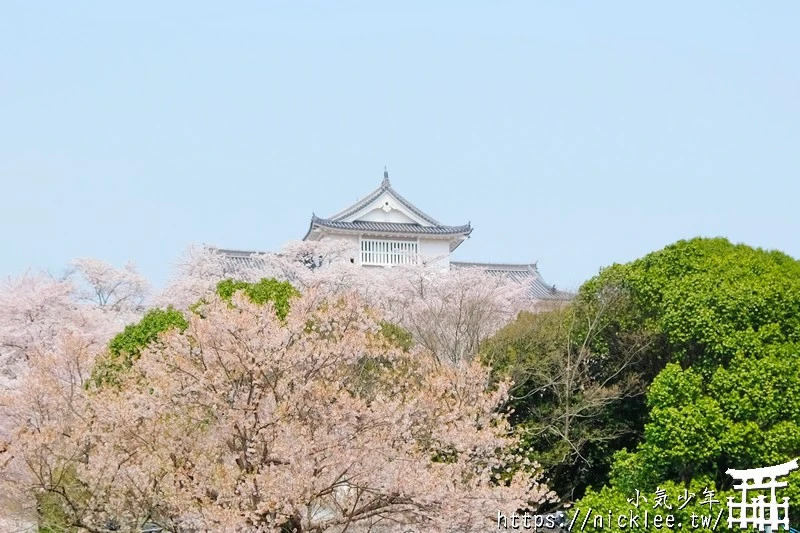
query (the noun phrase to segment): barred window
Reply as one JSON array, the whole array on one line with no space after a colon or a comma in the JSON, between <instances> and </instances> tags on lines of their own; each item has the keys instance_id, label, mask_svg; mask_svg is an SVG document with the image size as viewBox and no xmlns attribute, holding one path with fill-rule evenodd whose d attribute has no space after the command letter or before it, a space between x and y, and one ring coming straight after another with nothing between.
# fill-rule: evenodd
<instances>
[{"instance_id":1,"label":"barred window","mask_svg":"<svg viewBox=\"0 0 800 533\"><path fill-rule=\"evenodd\" d=\"M362 265L392 265L413 264L417 262L418 246L417 241L382 240L384 239L361 239L361 261Z\"/></svg>"}]
</instances>

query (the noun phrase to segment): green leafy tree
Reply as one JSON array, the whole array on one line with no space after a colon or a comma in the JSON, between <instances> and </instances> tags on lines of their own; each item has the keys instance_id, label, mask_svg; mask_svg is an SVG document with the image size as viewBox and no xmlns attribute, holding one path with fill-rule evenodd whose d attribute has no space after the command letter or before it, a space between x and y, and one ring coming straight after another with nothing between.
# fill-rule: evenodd
<instances>
[{"instance_id":1,"label":"green leafy tree","mask_svg":"<svg viewBox=\"0 0 800 533\"><path fill-rule=\"evenodd\" d=\"M611 453L628 443L638 423L627 415L642 399L645 381L642 375L642 364L651 345L650 336L639 332L631 334L610 329L612 317L624 311L629 304L621 293L608 292L594 300L579 300L570 305L535 314L525 313L486 343L482 351L483 360L493 368L496 380L508 378L514 382L509 404L516 431L520 434L522 447L519 453L543 465L549 483L563 499L572 499L590 484L605 481Z\"/></svg>"},{"instance_id":2,"label":"green leafy tree","mask_svg":"<svg viewBox=\"0 0 800 533\"><path fill-rule=\"evenodd\" d=\"M568 521L575 520L574 531L617 533L654 531L659 529L666 531L686 531L709 532L727 528L727 496L738 497L736 492L716 490L713 478L697 477L688 485L672 481L666 481L655 486L653 490L642 490L629 485L612 474L612 484L596 491L590 489L578 505L567 511ZM660 529L653 525L655 515L660 515ZM714 529L715 521L718 527Z\"/></svg>"},{"instance_id":3,"label":"green leafy tree","mask_svg":"<svg viewBox=\"0 0 800 533\"><path fill-rule=\"evenodd\" d=\"M263 279L255 283L227 279L218 283L216 293L225 300L230 301L235 293L241 291L246 295L251 302L261 305L270 302L273 306L278 317L284 320L288 313L291 300L301 294L289 282L272 279Z\"/></svg>"},{"instance_id":4,"label":"green leafy tree","mask_svg":"<svg viewBox=\"0 0 800 533\"><path fill-rule=\"evenodd\" d=\"M100 357L94 367L90 384L99 387L110 384L117 384L120 373L130 368L135 360L139 358L141 351L156 342L160 334L174 328L184 331L189 324L181 312L171 307L165 309L153 309L147 312L139 322L128 326L111 340L107 353ZM270 302L273 306L278 317L284 320L288 312L291 299L300 294L290 283L273 279L264 279L254 283L227 279L218 283L215 292L222 298L230 302L235 293L241 291L254 303L261 305ZM191 307L193 312L200 312L203 302L201 301Z\"/></svg>"},{"instance_id":5,"label":"green leafy tree","mask_svg":"<svg viewBox=\"0 0 800 533\"><path fill-rule=\"evenodd\" d=\"M612 289L625 293L632 303L629 312L615 317L617 329L631 331L647 331L657 336L658 360L670 361L652 382L645 407L647 419L640 443L628 452L615 455L610 485L588 493L578 505L617 505L618 492L653 491L670 483L692 488L700 479L722 492L729 491L734 481L725 473L728 468L747 469L783 463L800 456L800 326L800 262L784 254L732 244L723 239L696 239L680 242L628 264L611 266L581 288L581 297L590 299ZM800 520L798 472L788 476L789 486L781 495L793 497L790 515L792 521Z\"/></svg>"},{"instance_id":6,"label":"green leafy tree","mask_svg":"<svg viewBox=\"0 0 800 533\"><path fill-rule=\"evenodd\" d=\"M158 335L173 328L184 330L189 325L182 313L172 308L165 309L153 309L147 312L139 322L128 326L111 340L107 353L97 359L89 385L100 387L106 385L118 384L119 374L130 368L135 360L139 358L142 350L158 339Z\"/></svg>"},{"instance_id":7,"label":"green leafy tree","mask_svg":"<svg viewBox=\"0 0 800 533\"><path fill-rule=\"evenodd\" d=\"M743 245L734 245L724 239L698 239L678 242L630 263L607 268L581 288L581 298L592 299L609 290L623 291L631 300L630 312L619 316L617 326L626 330L649 330L662 336L663 349L672 361L680 362L684 367L694 366L708 377L720 364L726 366L737 353L797 352L800 347L800 262L780 252L756 249Z\"/></svg>"}]
</instances>

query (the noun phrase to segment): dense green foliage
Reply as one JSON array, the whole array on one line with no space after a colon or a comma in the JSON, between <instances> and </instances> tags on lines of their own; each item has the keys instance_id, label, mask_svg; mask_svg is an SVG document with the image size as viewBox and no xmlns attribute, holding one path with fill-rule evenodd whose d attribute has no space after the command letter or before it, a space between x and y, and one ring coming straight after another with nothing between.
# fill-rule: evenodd
<instances>
[{"instance_id":1,"label":"dense green foliage","mask_svg":"<svg viewBox=\"0 0 800 533\"><path fill-rule=\"evenodd\" d=\"M696 239L679 242L631 263L611 266L581 288L581 298L591 298L610 288L625 291L633 300L632 312L620 320L619 325L628 329L649 329L663 335L671 359L685 366L696 366L708 376L719 364L726 365L738 354L795 353L800 346L800 262L780 252L756 249L743 245L734 245L723 239Z\"/></svg>"},{"instance_id":2,"label":"dense green foliage","mask_svg":"<svg viewBox=\"0 0 800 533\"><path fill-rule=\"evenodd\" d=\"M153 309L147 312L138 323L129 325L111 340L107 354L98 359L92 373L91 383L96 386L100 386L117 383L120 373L131 367L134 361L139 358L141 351L157 339L160 334L173 328L185 330L188 324L182 313L170 307L166 309Z\"/></svg>"},{"instance_id":3,"label":"dense green foliage","mask_svg":"<svg viewBox=\"0 0 800 533\"><path fill-rule=\"evenodd\" d=\"M668 481L658 484L653 491L640 491L638 502L636 498L637 486L617 477L612 473L610 485L596 491L590 489L575 509L568 513L570 520L577 513L575 529L579 529L590 510L590 514L583 531L616 533L654 531L653 520L654 515L661 515L661 529L665 531L688 531L709 532L727 529L727 496L738 497L736 492L716 490L714 480L707 477L696 477L688 486L674 481ZM622 453L615 464L622 464L631 458ZM672 527L664 526L668 515L672 515ZM645 527L645 510L648 514L648 527ZM718 520L718 528L713 528L714 522ZM631 521L632 517L637 517L636 521Z\"/></svg>"},{"instance_id":4,"label":"dense green foliage","mask_svg":"<svg viewBox=\"0 0 800 533\"><path fill-rule=\"evenodd\" d=\"M611 286L630 295L633 305L631 313L619 319L618 326L633 330L647 330L659 335L662 352L671 361L654 380L647 396L647 423L640 443L631 452L616 456L610 488L603 490L629 493L636 489L652 493L659 486L670 482L690 486L701 479L713 484L716 491L730 490L734 481L724 473L729 468L754 468L786 462L800 455L800 338L800 263L784 254L732 244L722 239L697 239L680 242L628 264L611 267L583 287L581 296L588 299ZM781 495L793 497L792 520L800 518L796 505L800 503L800 472L788 476L789 486ZM589 494L581 507L597 501L599 492Z\"/></svg>"},{"instance_id":5,"label":"dense green foliage","mask_svg":"<svg viewBox=\"0 0 800 533\"><path fill-rule=\"evenodd\" d=\"M638 490L652 500L656 489L670 489L674 498L685 489L701 494L704 488L716 491L721 502L734 483L725 470L762 467L786 462L800 455L800 323L800 263L783 253L730 244L726 239L697 239L679 242L630 263L609 267L584 285L566 315L564 310L537 317L523 317L496 337L488 348L495 371L523 383L513 403L518 430L540 429L545 422L565 418L567 396L555 394L553 376L582 374L586 378L568 399L573 403L615 369L633 345L643 348L625 370L644 384L648 394L618 398L589 413L587 420L575 419L588 431L606 431L606 437L584 447L579 460L565 451L570 441L551 432L550 436L532 442L564 499L579 499L576 508L630 511L627 500ZM790 485L780 493L800 505L800 472L786 477ZM569 369L577 354L589 353L580 372ZM623 303L593 314L609 298ZM792 520L800 519L796 506L791 511ZM685 521L690 504L677 517ZM628 431L618 434L613 428L622 426ZM546 371L560 365L561 373ZM554 476L568 476L567 483Z\"/></svg>"},{"instance_id":6,"label":"dense green foliage","mask_svg":"<svg viewBox=\"0 0 800 533\"><path fill-rule=\"evenodd\" d=\"M271 279L263 279L255 283L226 279L217 285L216 292L222 299L230 301L236 292L241 291L254 303L261 305L271 301L279 318L285 319L288 313L291 299L299 295L298 291L288 282Z\"/></svg>"}]
</instances>

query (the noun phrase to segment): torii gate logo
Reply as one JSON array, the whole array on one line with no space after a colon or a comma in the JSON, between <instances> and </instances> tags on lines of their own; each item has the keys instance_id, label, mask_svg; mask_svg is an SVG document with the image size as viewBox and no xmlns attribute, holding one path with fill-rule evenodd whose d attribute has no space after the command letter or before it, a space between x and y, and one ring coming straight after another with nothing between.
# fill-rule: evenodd
<instances>
[{"instance_id":1,"label":"torii gate logo","mask_svg":"<svg viewBox=\"0 0 800 533\"><path fill-rule=\"evenodd\" d=\"M760 531L777 531L782 525L782 529L789 530L789 520L788 516L789 498L785 496L779 504L776 495L776 489L786 487L787 482L778 482L776 478L787 475L791 471L798 468L798 463L796 459L789 462L774 466L742 470L729 469L725 472L730 475L736 480L741 480L742 484L734 485L734 489L741 491L741 502L734 502L735 498L731 496L727 498L729 514L728 519L728 527L732 528L737 523L741 529L756 528ZM762 493L748 501L748 491L762 492L769 490L769 501L765 500L765 495ZM735 510L739 511L738 517L734 514Z\"/></svg>"}]
</instances>

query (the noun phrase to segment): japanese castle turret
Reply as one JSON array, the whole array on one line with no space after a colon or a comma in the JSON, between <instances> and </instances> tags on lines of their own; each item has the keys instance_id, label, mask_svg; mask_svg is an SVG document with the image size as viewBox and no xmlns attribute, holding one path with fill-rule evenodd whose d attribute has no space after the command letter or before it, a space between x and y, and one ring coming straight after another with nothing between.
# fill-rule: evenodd
<instances>
[{"instance_id":1,"label":"japanese castle turret","mask_svg":"<svg viewBox=\"0 0 800 533\"><path fill-rule=\"evenodd\" d=\"M445 225L420 210L396 191L390 183L388 172L384 171L383 179L380 186L349 207L327 218L322 218L312 214L310 225L303 239L309 241L336 239L349 241L358 254L350 260L366 268L375 268L414 264L428 264L444 269L475 267L481 268L492 274L504 275L517 282L530 282L530 297L539 300L570 300L573 294L559 290L543 281L535 264L479 263L450 261L450 254L469 237L473 229L470 223L463 225ZM254 253L237 250L219 249L233 264L244 265Z\"/></svg>"},{"instance_id":2,"label":"japanese castle turret","mask_svg":"<svg viewBox=\"0 0 800 533\"><path fill-rule=\"evenodd\" d=\"M321 218L313 215L309 229L303 240L319 240L333 238L351 241L360 252L358 263L364 266L388 266L418 263L435 264L443 268L450 268L449 255L470 235L472 228L470 224L456 226L444 225L417 208L392 188L386 170L381 185L355 204L328 218Z\"/></svg>"}]
</instances>

